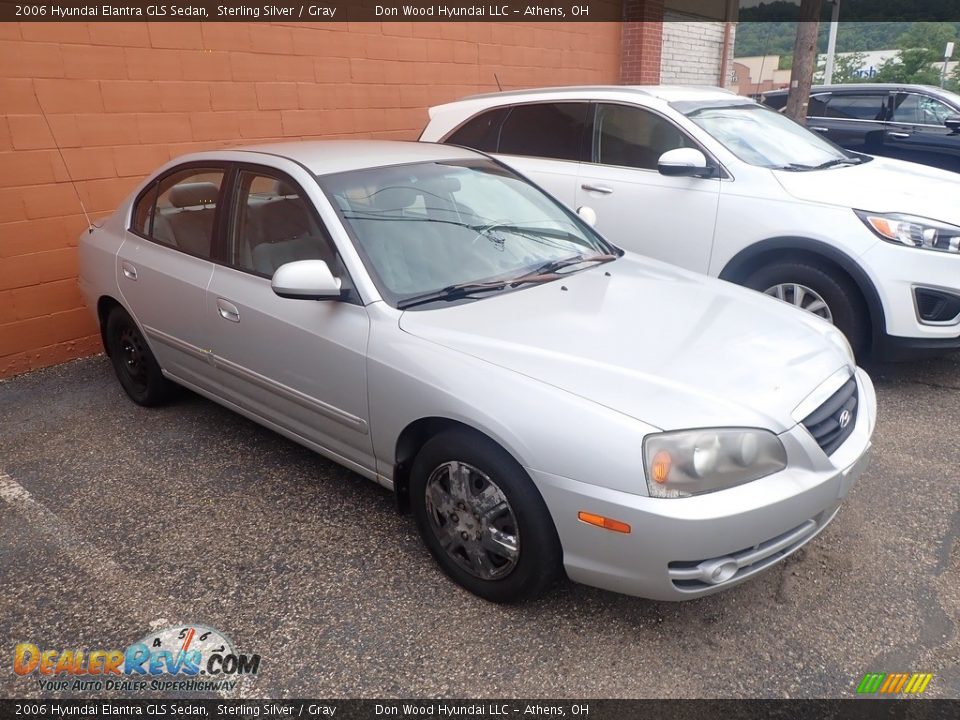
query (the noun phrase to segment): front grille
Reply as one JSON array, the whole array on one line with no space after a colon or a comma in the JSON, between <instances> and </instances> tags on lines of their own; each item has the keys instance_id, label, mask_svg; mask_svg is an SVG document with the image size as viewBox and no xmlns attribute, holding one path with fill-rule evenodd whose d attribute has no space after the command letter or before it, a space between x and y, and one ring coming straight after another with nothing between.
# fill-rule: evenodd
<instances>
[{"instance_id":1,"label":"front grille","mask_svg":"<svg viewBox=\"0 0 960 720\"><path fill-rule=\"evenodd\" d=\"M856 422L858 399L856 379L851 378L821 406L801 422L829 457L847 438L852 431Z\"/></svg>"}]
</instances>

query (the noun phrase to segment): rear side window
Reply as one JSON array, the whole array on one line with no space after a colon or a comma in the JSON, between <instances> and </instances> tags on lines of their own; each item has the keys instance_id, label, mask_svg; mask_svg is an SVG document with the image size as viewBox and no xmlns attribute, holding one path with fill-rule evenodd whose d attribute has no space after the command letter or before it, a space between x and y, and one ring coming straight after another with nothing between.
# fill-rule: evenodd
<instances>
[{"instance_id":1,"label":"rear side window","mask_svg":"<svg viewBox=\"0 0 960 720\"><path fill-rule=\"evenodd\" d=\"M763 103L772 108L779 111L785 108L788 96L785 94L780 95L775 95L765 96L763 99Z\"/></svg>"},{"instance_id":2,"label":"rear side window","mask_svg":"<svg viewBox=\"0 0 960 720\"><path fill-rule=\"evenodd\" d=\"M131 222L131 231L154 241L203 258L211 258L215 216L225 173L223 169L194 167L173 172L152 185L140 195L134 206Z\"/></svg>"},{"instance_id":3,"label":"rear side window","mask_svg":"<svg viewBox=\"0 0 960 720\"><path fill-rule=\"evenodd\" d=\"M481 113L468 121L450 135L444 142L448 144L459 145L486 152L496 152L498 143L501 126L505 117L509 114L510 107L503 107Z\"/></svg>"},{"instance_id":4,"label":"rear side window","mask_svg":"<svg viewBox=\"0 0 960 720\"><path fill-rule=\"evenodd\" d=\"M145 237L150 237L157 194L157 184L155 181L147 191L143 193L137 201L133 211L132 226L132 230L138 234Z\"/></svg>"},{"instance_id":5,"label":"rear side window","mask_svg":"<svg viewBox=\"0 0 960 720\"><path fill-rule=\"evenodd\" d=\"M827 104L824 116L833 118L884 121L887 115L887 94L879 94L851 95L835 95L830 98Z\"/></svg>"},{"instance_id":6,"label":"rear side window","mask_svg":"<svg viewBox=\"0 0 960 720\"><path fill-rule=\"evenodd\" d=\"M544 103L514 106L504 121L500 133L499 152L514 155L576 161L580 159L580 152L587 124L589 102L577 103Z\"/></svg>"}]
</instances>

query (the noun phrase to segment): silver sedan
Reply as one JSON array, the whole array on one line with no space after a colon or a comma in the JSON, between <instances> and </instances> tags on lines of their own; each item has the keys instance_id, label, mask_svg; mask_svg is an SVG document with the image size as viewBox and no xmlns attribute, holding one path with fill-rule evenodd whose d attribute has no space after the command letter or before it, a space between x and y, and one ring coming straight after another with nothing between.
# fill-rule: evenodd
<instances>
[{"instance_id":1,"label":"silver sedan","mask_svg":"<svg viewBox=\"0 0 960 720\"><path fill-rule=\"evenodd\" d=\"M619 250L542 190L496 161L470 150L430 144L344 141L281 144L194 154L171 161L143 183L105 223L80 239L81 289L101 328L105 349L130 399L147 407L170 400L177 385L189 388L363 475L395 493L400 509L411 510L426 546L449 576L474 593L500 603L533 597L561 576L616 591L666 600L697 597L739 583L805 545L831 521L865 464L876 417L875 391L840 333L827 323L761 295ZM638 207L633 232L644 233L643 209Z\"/></svg>"}]
</instances>

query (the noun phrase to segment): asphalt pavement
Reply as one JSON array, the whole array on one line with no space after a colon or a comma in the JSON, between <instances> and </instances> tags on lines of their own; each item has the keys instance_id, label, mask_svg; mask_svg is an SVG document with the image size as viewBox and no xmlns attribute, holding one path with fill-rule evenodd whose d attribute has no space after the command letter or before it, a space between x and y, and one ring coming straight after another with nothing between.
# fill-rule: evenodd
<instances>
[{"instance_id":1,"label":"asphalt pavement","mask_svg":"<svg viewBox=\"0 0 960 720\"><path fill-rule=\"evenodd\" d=\"M14 646L27 641L44 648L123 648L152 629L195 622L223 631L238 649L261 655L260 673L237 688L235 697L801 697L851 697L866 672L933 672L925 696L960 698L960 446L960 356L870 369L878 390L880 412L872 462L831 526L789 560L730 591L686 603L651 602L563 582L549 596L522 606L496 606L471 596L444 577L421 544L410 517L397 515L390 492L190 392L161 409L142 409L126 399L103 355L0 381L0 697L40 697L36 676L20 677L11 672Z\"/></svg>"}]
</instances>

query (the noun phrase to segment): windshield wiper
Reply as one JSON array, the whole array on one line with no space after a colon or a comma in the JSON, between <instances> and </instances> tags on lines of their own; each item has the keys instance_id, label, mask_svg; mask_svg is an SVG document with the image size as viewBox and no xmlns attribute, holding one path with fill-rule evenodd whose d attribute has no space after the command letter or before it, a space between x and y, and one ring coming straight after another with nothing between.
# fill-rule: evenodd
<instances>
[{"instance_id":1,"label":"windshield wiper","mask_svg":"<svg viewBox=\"0 0 960 720\"><path fill-rule=\"evenodd\" d=\"M451 285L438 290L407 298L397 303L397 308L402 310L421 305L436 302L457 300L471 297L477 293L494 292L515 288L522 284L546 282L558 278L557 271L564 268L585 263L605 262L617 259L616 255L597 254L590 256L579 255L547 262L530 272L518 277L508 280L484 282L471 282Z\"/></svg>"},{"instance_id":2,"label":"windshield wiper","mask_svg":"<svg viewBox=\"0 0 960 720\"><path fill-rule=\"evenodd\" d=\"M505 223L492 223L484 225L470 225L469 228L481 234L486 234L490 232L499 230L522 235L572 241L578 244L582 244L583 238L577 236L567 231L550 228L542 228L533 226Z\"/></svg>"},{"instance_id":3,"label":"windshield wiper","mask_svg":"<svg viewBox=\"0 0 960 720\"><path fill-rule=\"evenodd\" d=\"M835 158L816 165L812 165L796 163L790 163L775 167L772 169L792 171L812 171L826 169L841 165L859 165L865 161L861 158Z\"/></svg>"},{"instance_id":4,"label":"windshield wiper","mask_svg":"<svg viewBox=\"0 0 960 720\"><path fill-rule=\"evenodd\" d=\"M510 286L515 287L521 284L550 281L556 279L558 271L565 268L586 263L600 263L615 260L618 256L610 254L597 254L589 256L579 255L566 258L553 260L543 264L532 271L510 281Z\"/></svg>"},{"instance_id":5,"label":"windshield wiper","mask_svg":"<svg viewBox=\"0 0 960 720\"><path fill-rule=\"evenodd\" d=\"M438 290L407 298L397 303L397 308L401 310L420 305L442 301L451 301L470 297L477 293L484 292L493 292L507 289L508 281L498 281L496 282L474 282L451 285Z\"/></svg>"},{"instance_id":6,"label":"windshield wiper","mask_svg":"<svg viewBox=\"0 0 960 720\"><path fill-rule=\"evenodd\" d=\"M853 158L847 157L845 158L838 158L829 160L814 167L813 169L818 170L841 165L859 165L864 161L860 158Z\"/></svg>"}]
</instances>

